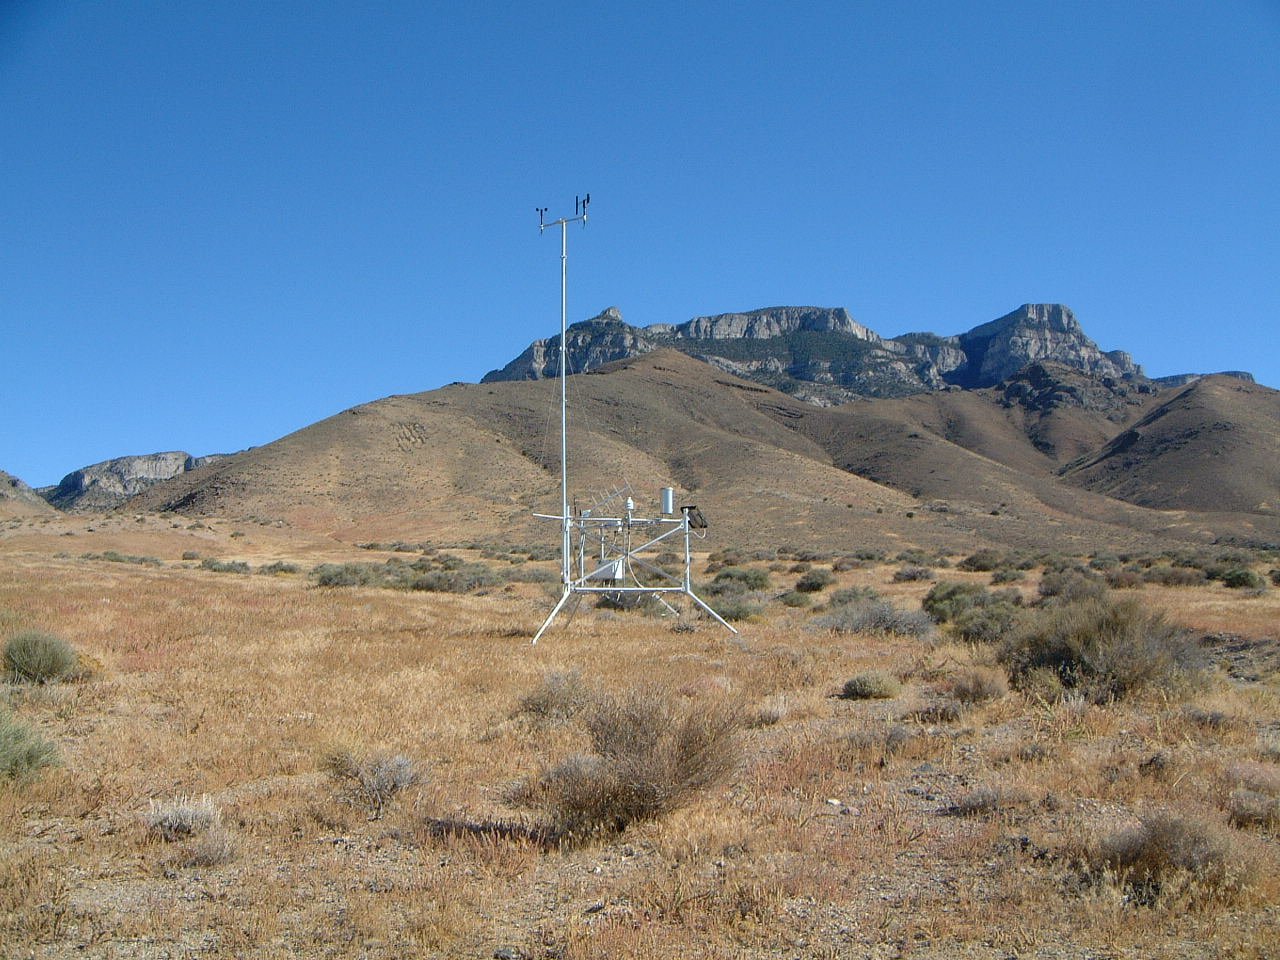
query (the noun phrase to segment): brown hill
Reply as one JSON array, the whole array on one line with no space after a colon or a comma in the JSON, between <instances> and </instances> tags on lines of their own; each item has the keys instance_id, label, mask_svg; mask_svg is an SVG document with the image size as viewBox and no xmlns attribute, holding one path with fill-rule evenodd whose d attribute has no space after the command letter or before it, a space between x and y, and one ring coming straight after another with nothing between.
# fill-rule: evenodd
<instances>
[{"instance_id":1,"label":"brown hill","mask_svg":"<svg viewBox=\"0 0 1280 960\"><path fill-rule=\"evenodd\" d=\"M18 478L0 469L0 520L17 517L52 516L56 515L56 511L28 485Z\"/></svg>"},{"instance_id":2,"label":"brown hill","mask_svg":"<svg viewBox=\"0 0 1280 960\"><path fill-rule=\"evenodd\" d=\"M1096 452L1078 459L1063 472L1068 481L1087 489L1147 507L1240 512L1280 517L1280 391L1229 376L1212 376L1196 381L1168 398Z\"/></svg>"},{"instance_id":3,"label":"brown hill","mask_svg":"<svg viewBox=\"0 0 1280 960\"><path fill-rule=\"evenodd\" d=\"M1025 433L1030 412L997 394L949 393L821 409L720 371L674 351L661 350L570 379L570 492L579 505L625 481L634 483L638 502L651 507L660 485L676 485L684 502L697 502L712 520L715 542L758 546L797 545L832 550L931 544L966 549L976 542L1091 548L1170 534L1202 538L1243 529L1237 518L1219 517L1213 527L1180 513L1148 510L1067 484L1054 476L1058 461ZM530 515L558 509L558 386L553 380L459 384L422 394L392 397L355 408L276 441L159 485L129 502L129 510L165 510L283 522L347 539L554 541L553 526ZM1104 431L1105 415L1069 412L1090 430Z\"/></svg>"}]
</instances>

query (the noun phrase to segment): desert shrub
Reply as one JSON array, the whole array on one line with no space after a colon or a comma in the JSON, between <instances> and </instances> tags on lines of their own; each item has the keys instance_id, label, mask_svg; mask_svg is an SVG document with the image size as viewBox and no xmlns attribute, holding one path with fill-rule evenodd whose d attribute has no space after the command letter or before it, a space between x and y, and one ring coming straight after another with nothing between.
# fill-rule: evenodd
<instances>
[{"instance_id":1,"label":"desert shrub","mask_svg":"<svg viewBox=\"0 0 1280 960\"><path fill-rule=\"evenodd\" d=\"M957 800L946 812L956 816L975 818L989 818L1028 805L1031 799L1027 792L1016 788L988 784L976 787Z\"/></svg>"},{"instance_id":2,"label":"desert shrub","mask_svg":"<svg viewBox=\"0 0 1280 960\"><path fill-rule=\"evenodd\" d=\"M1120 558L1113 554L1097 554L1090 559L1088 564L1089 568L1097 571L1104 572L1116 569L1120 566L1121 562Z\"/></svg>"},{"instance_id":3,"label":"desert shrub","mask_svg":"<svg viewBox=\"0 0 1280 960\"><path fill-rule=\"evenodd\" d=\"M836 581L836 577L832 571L824 567L819 567L808 570L800 577L795 585L795 589L800 592L809 593L819 592Z\"/></svg>"},{"instance_id":4,"label":"desert shrub","mask_svg":"<svg viewBox=\"0 0 1280 960\"><path fill-rule=\"evenodd\" d=\"M199 551L189 550L182 553L181 558L184 561L194 561L200 559Z\"/></svg>"},{"instance_id":5,"label":"desert shrub","mask_svg":"<svg viewBox=\"0 0 1280 960\"><path fill-rule=\"evenodd\" d=\"M166 802L150 801L150 808L145 818L149 830L161 839L168 842L184 839L207 830L220 823L220 813L207 795L198 800L190 797L182 797Z\"/></svg>"},{"instance_id":6,"label":"desert shrub","mask_svg":"<svg viewBox=\"0 0 1280 960\"><path fill-rule=\"evenodd\" d=\"M851 754L864 757L878 755L882 762L892 756L901 753L917 739L917 734L903 724L895 723L886 728L864 728L853 731L844 738L844 746Z\"/></svg>"},{"instance_id":7,"label":"desert shrub","mask_svg":"<svg viewBox=\"0 0 1280 960\"><path fill-rule=\"evenodd\" d=\"M993 644L1002 640L1012 629L1023 613L1022 608L1007 600L994 599L981 605L970 607L962 611L954 618L952 629L955 636L964 642L973 643Z\"/></svg>"},{"instance_id":8,"label":"desert shrub","mask_svg":"<svg viewBox=\"0 0 1280 960\"><path fill-rule=\"evenodd\" d=\"M898 553L894 558L894 562L905 565L926 565L929 561L929 555L923 550L919 548L909 548Z\"/></svg>"},{"instance_id":9,"label":"desert shrub","mask_svg":"<svg viewBox=\"0 0 1280 960\"><path fill-rule=\"evenodd\" d=\"M996 551L985 547L969 555L957 562L957 568L964 571L973 572L991 572L1005 565L1004 557Z\"/></svg>"},{"instance_id":10,"label":"desert shrub","mask_svg":"<svg viewBox=\"0 0 1280 960\"><path fill-rule=\"evenodd\" d=\"M1095 574L1082 570L1049 571L1044 574L1039 585L1039 594L1042 601L1051 601L1057 603L1071 603L1088 599L1100 599L1105 596L1107 588L1105 582Z\"/></svg>"},{"instance_id":11,"label":"desert shrub","mask_svg":"<svg viewBox=\"0 0 1280 960\"><path fill-rule=\"evenodd\" d=\"M771 585L768 571L760 568L752 567L730 566L722 569L717 573L711 585L707 588L707 592L713 595L739 594L754 590L765 590Z\"/></svg>"},{"instance_id":12,"label":"desert shrub","mask_svg":"<svg viewBox=\"0 0 1280 960\"><path fill-rule=\"evenodd\" d=\"M561 721L573 718L585 709L594 695L593 690L584 681L579 671L575 669L565 671L555 670L547 672L538 686L520 698L516 713L531 716L541 720Z\"/></svg>"},{"instance_id":13,"label":"desert shrub","mask_svg":"<svg viewBox=\"0 0 1280 960\"><path fill-rule=\"evenodd\" d=\"M1259 827L1273 829L1280 825L1280 798L1261 791L1244 788L1238 788L1230 792L1226 806L1228 815L1232 824L1242 828Z\"/></svg>"},{"instance_id":14,"label":"desert shrub","mask_svg":"<svg viewBox=\"0 0 1280 960\"><path fill-rule=\"evenodd\" d=\"M37 731L13 716L6 709L0 708L0 778L15 780L26 779L39 770L57 762L57 748Z\"/></svg>"},{"instance_id":15,"label":"desert shrub","mask_svg":"<svg viewBox=\"0 0 1280 960\"><path fill-rule=\"evenodd\" d=\"M13 635L5 644L3 658L5 672L10 679L17 682L46 683L75 678L79 661L76 651L68 642L57 636L36 630L26 630Z\"/></svg>"},{"instance_id":16,"label":"desert shrub","mask_svg":"<svg viewBox=\"0 0 1280 960\"><path fill-rule=\"evenodd\" d=\"M802 608L812 606L812 600L809 594L793 590L782 594L777 598L784 606L795 608Z\"/></svg>"},{"instance_id":17,"label":"desert shrub","mask_svg":"<svg viewBox=\"0 0 1280 960\"><path fill-rule=\"evenodd\" d=\"M952 695L963 704L978 704L1001 698L1008 693L1008 684L1005 674L998 669L986 667L971 667L963 670L956 676L952 684Z\"/></svg>"},{"instance_id":18,"label":"desert shrub","mask_svg":"<svg viewBox=\"0 0 1280 960\"><path fill-rule=\"evenodd\" d=\"M898 696L901 690L901 684L896 677L883 671L872 670L858 674L845 682L841 691L841 696L846 699L858 700L865 699L890 699Z\"/></svg>"},{"instance_id":19,"label":"desert shrub","mask_svg":"<svg viewBox=\"0 0 1280 960\"><path fill-rule=\"evenodd\" d=\"M744 597L734 596L722 596L716 600L713 608L718 615L724 619L731 622L746 620L761 613L763 608L760 604Z\"/></svg>"},{"instance_id":20,"label":"desert shrub","mask_svg":"<svg viewBox=\"0 0 1280 960\"><path fill-rule=\"evenodd\" d=\"M496 585L503 581L490 567L479 563L469 563L449 569L435 570L419 574L410 581L409 585L413 590L435 592L464 593Z\"/></svg>"},{"instance_id":21,"label":"desert shrub","mask_svg":"<svg viewBox=\"0 0 1280 960\"><path fill-rule=\"evenodd\" d=\"M934 625L928 616L921 612L903 610L886 601L867 601L859 603L850 603L831 608L827 614L814 620L816 626L840 633L884 633L926 639L933 635Z\"/></svg>"},{"instance_id":22,"label":"desert shrub","mask_svg":"<svg viewBox=\"0 0 1280 960\"><path fill-rule=\"evenodd\" d=\"M1010 567L1002 567L993 571L990 583L996 585L1021 581L1025 579L1025 571Z\"/></svg>"},{"instance_id":23,"label":"desert shrub","mask_svg":"<svg viewBox=\"0 0 1280 960\"><path fill-rule=\"evenodd\" d=\"M967 705L954 698L949 697L931 701L909 709L903 714L902 719L927 724L955 723L960 721L964 716L967 710Z\"/></svg>"},{"instance_id":24,"label":"desert shrub","mask_svg":"<svg viewBox=\"0 0 1280 960\"><path fill-rule=\"evenodd\" d=\"M1280 568L1273 568L1269 570L1268 575L1271 584L1275 586L1280 586Z\"/></svg>"},{"instance_id":25,"label":"desert shrub","mask_svg":"<svg viewBox=\"0 0 1280 960\"><path fill-rule=\"evenodd\" d=\"M209 571L221 573L235 573L246 574L250 572L250 567L248 563L241 561L224 561L213 558L205 558L201 563L201 568Z\"/></svg>"},{"instance_id":26,"label":"desert shrub","mask_svg":"<svg viewBox=\"0 0 1280 960\"><path fill-rule=\"evenodd\" d=\"M358 755L346 750L335 750L324 758L323 765L327 772L345 788L345 799L365 806L369 811L370 819L380 819L387 805L403 790L422 782L423 778L413 760L403 755L380 752Z\"/></svg>"},{"instance_id":27,"label":"desert shrub","mask_svg":"<svg viewBox=\"0 0 1280 960\"><path fill-rule=\"evenodd\" d=\"M264 565L258 568L257 573L265 575L271 575L294 574L298 573L299 569L297 565L283 561L276 561L272 563Z\"/></svg>"},{"instance_id":28,"label":"desert shrub","mask_svg":"<svg viewBox=\"0 0 1280 960\"><path fill-rule=\"evenodd\" d=\"M355 563L326 563L318 566L312 570L311 576L318 587L339 587L372 585L383 581L379 566L373 564Z\"/></svg>"},{"instance_id":29,"label":"desert shrub","mask_svg":"<svg viewBox=\"0 0 1280 960\"><path fill-rule=\"evenodd\" d=\"M727 778L740 759L738 733L742 725L740 717L725 705L706 701L679 701L651 690L617 697L603 697L595 701L584 717L593 753L575 755L542 773L518 798L548 810L552 834L566 841L622 832L633 823L659 818L689 801L695 794Z\"/></svg>"},{"instance_id":30,"label":"desert shrub","mask_svg":"<svg viewBox=\"0 0 1280 960\"><path fill-rule=\"evenodd\" d=\"M792 573L801 574L808 572L812 566L811 562L806 561L795 562L791 567L788 568L788 572Z\"/></svg>"},{"instance_id":31,"label":"desert shrub","mask_svg":"<svg viewBox=\"0 0 1280 960\"><path fill-rule=\"evenodd\" d=\"M1110 569L1105 574L1105 581L1108 587L1115 589L1136 589L1144 583L1143 574L1136 570L1126 569Z\"/></svg>"},{"instance_id":32,"label":"desert shrub","mask_svg":"<svg viewBox=\"0 0 1280 960\"><path fill-rule=\"evenodd\" d=\"M1021 605L1021 595L1014 587L1004 591L991 592L981 585L949 581L944 581L934 585L922 600L922 608L936 622L943 623L956 620L965 610L1002 603L1012 606Z\"/></svg>"},{"instance_id":33,"label":"desert shrub","mask_svg":"<svg viewBox=\"0 0 1280 960\"><path fill-rule=\"evenodd\" d=\"M1263 577L1252 570L1245 568L1236 568L1225 571L1220 579L1227 588L1238 589L1262 590L1266 588L1267 582Z\"/></svg>"},{"instance_id":34,"label":"desert shrub","mask_svg":"<svg viewBox=\"0 0 1280 960\"><path fill-rule=\"evenodd\" d=\"M1190 678L1203 666L1203 656L1193 637L1186 630L1168 623L1162 613L1146 611L1136 600L1089 599L1043 609L1024 619L1002 646L999 659L1008 667L1013 684L1021 689L1045 681L1041 671L1050 671L1063 688L1078 691L1098 703L1120 697L1152 684L1167 687Z\"/></svg>"},{"instance_id":35,"label":"desert shrub","mask_svg":"<svg viewBox=\"0 0 1280 960\"><path fill-rule=\"evenodd\" d=\"M864 586L855 586L837 590L828 595L827 605L832 608L849 604L862 603L880 599L880 593L873 588Z\"/></svg>"},{"instance_id":36,"label":"desert shrub","mask_svg":"<svg viewBox=\"0 0 1280 960\"><path fill-rule=\"evenodd\" d=\"M1142 571L1143 582L1173 587L1193 586L1203 584L1208 580L1203 570L1192 567L1179 567L1163 565L1157 565Z\"/></svg>"},{"instance_id":37,"label":"desert shrub","mask_svg":"<svg viewBox=\"0 0 1280 960\"><path fill-rule=\"evenodd\" d=\"M1141 905L1153 905L1168 893L1188 893L1203 899L1231 899L1247 881L1241 870L1241 863L1230 837L1220 829L1205 823L1167 813L1157 813L1144 818L1139 826L1119 831L1103 839L1094 855L1095 865L1106 869Z\"/></svg>"},{"instance_id":38,"label":"desert shrub","mask_svg":"<svg viewBox=\"0 0 1280 960\"><path fill-rule=\"evenodd\" d=\"M934 579L934 571L928 567L922 566L909 565L902 567L895 572L892 578L893 582L912 582L925 581Z\"/></svg>"}]
</instances>

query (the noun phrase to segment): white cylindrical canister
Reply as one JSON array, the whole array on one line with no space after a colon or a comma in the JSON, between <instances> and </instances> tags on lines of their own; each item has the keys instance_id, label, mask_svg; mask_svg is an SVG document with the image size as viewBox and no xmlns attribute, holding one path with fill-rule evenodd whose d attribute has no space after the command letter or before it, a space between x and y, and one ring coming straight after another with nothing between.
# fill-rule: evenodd
<instances>
[{"instance_id":1,"label":"white cylindrical canister","mask_svg":"<svg viewBox=\"0 0 1280 960\"><path fill-rule=\"evenodd\" d=\"M661 491L661 513L665 516L674 514L674 496L675 492L673 487L664 487Z\"/></svg>"}]
</instances>

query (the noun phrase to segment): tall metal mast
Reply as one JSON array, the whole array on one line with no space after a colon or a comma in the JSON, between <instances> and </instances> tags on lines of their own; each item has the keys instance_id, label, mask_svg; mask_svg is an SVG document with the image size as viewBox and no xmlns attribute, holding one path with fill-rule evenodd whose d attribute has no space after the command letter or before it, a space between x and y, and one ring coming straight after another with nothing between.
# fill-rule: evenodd
<instances>
[{"instance_id":1,"label":"tall metal mast","mask_svg":"<svg viewBox=\"0 0 1280 960\"><path fill-rule=\"evenodd\" d=\"M587 223L590 195L575 199L575 216L545 222L546 207L538 207L541 234L548 226L561 228L561 314L559 360L561 420L561 508L559 516L536 515L561 522L561 596L531 641L536 644L571 598L592 594L651 596L673 613L678 613L663 597L681 593L735 635L737 631L692 590L690 538L694 530L706 529L706 522L696 505L682 506L676 519L673 488L663 488L661 516L651 517L636 516L634 500L621 488L576 518L570 513L567 466L567 225L574 222ZM677 578L640 555L679 535L684 539L684 576ZM615 516L601 515L599 509L625 496L625 512ZM573 564L575 530L579 540L577 547L578 569L575 575ZM641 583L636 566L653 582ZM586 548L590 541L594 557L588 562ZM632 539L639 533L638 546Z\"/></svg>"},{"instance_id":2,"label":"tall metal mast","mask_svg":"<svg viewBox=\"0 0 1280 960\"><path fill-rule=\"evenodd\" d=\"M544 221L548 207L537 208L540 220L540 233L544 232L547 226L559 226L561 231L561 312L559 356L560 402L561 411L560 437L561 443L561 491L562 495L560 516L562 532L562 584L566 588L565 597L569 596L568 587L571 582L571 518L569 509L567 473L567 342L567 227L569 223L580 222L585 226L588 219L588 207L591 199L589 192L584 199L575 198L575 216L563 217L549 224Z\"/></svg>"}]
</instances>

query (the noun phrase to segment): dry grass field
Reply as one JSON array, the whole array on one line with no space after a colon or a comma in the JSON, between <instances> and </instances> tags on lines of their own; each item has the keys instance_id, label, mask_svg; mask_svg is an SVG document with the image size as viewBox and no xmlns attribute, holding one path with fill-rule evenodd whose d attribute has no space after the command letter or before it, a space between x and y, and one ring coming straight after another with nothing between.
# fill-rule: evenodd
<instances>
[{"instance_id":1,"label":"dry grass field","mask_svg":"<svg viewBox=\"0 0 1280 960\"><path fill-rule=\"evenodd\" d=\"M840 633L818 623L835 590L871 587L901 610L918 612L932 580L897 577L901 563L845 564L806 608L774 601L803 575L791 560L742 562L771 576L761 610L734 637L703 619L691 631L645 613L584 610L533 648L527 641L551 605L546 582L509 582L464 594L316 585L308 573L319 562L382 562L395 556L271 527L147 517L13 519L0 531L0 642L26 629L68 640L82 657L78 679L0 684L0 710L57 747L58 762L26 777L0 779L0 956L52 957L833 957L1268 957L1280 953L1280 669L1276 656L1280 590L1232 591L1219 582L1117 590L1216 640L1206 646L1213 666L1195 682L1155 684L1117 701L1008 688L994 645L868 629ZM604 693L662 707L668 717L730 716L740 727L728 774L619 829L558 834L545 792L594 746L591 707ZM203 558L281 568L274 575L202 568ZM885 697L841 697L848 680L878 670L867 684ZM987 585L992 574L936 568L934 578ZM1009 584L1030 602L1044 573L1037 567Z\"/></svg>"}]
</instances>

